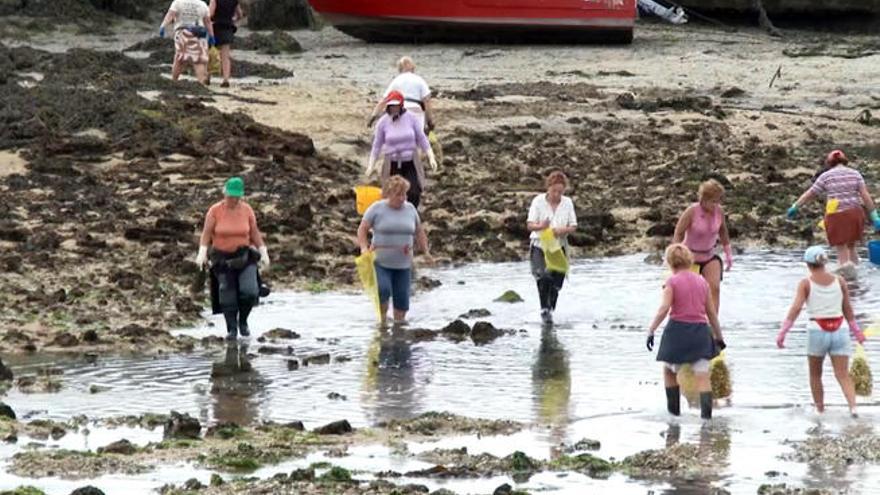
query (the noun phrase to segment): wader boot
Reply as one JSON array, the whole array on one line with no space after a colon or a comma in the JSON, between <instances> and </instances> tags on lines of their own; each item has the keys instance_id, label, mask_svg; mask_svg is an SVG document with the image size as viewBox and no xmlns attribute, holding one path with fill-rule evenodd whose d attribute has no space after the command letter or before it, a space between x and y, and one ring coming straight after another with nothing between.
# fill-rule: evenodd
<instances>
[{"instance_id":1,"label":"wader boot","mask_svg":"<svg viewBox=\"0 0 880 495\"><path fill-rule=\"evenodd\" d=\"M250 335L247 319L252 309L252 306L241 304L240 303L238 321L238 326L239 334L243 337L249 337Z\"/></svg>"},{"instance_id":2,"label":"wader boot","mask_svg":"<svg viewBox=\"0 0 880 495\"><path fill-rule=\"evenodd\" d=\"M225 311L224 314L225 319L227 328L227 332L226 341L235 341L237 338L238 328L237 311Z\"/></svg>"},{"instance_id":3,"label":"wader boot","mask_svg":"<svg viewBox=\"0 0 880 495\"><path fill-rule=\"evenodd\" d=\"M680 416L680 388L678 385L673 387L665 387L667 403L667 409L669 413L675 416Z\"/></svg>"},{"instance_id":4,"label":"wader boot","mask_svg":"<svg viewBox=\"0 0 880 495\"><path fill-rule=\"evenodd\" d=\"M709 392L700 392L700 397L701 419L712 419L713 395L711 391Z\"/></svg>"}]
</instances>

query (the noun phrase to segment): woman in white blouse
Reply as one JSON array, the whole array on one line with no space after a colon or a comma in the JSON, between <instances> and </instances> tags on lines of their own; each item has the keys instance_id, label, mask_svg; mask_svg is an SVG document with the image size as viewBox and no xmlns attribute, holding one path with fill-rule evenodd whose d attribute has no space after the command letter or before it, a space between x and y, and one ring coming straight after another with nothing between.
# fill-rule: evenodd
<instances>
[{"instance_id":1,"label":"woman in white blouse","mask_svg":"<svg viewBox=\"0 0 880 495\"><path fill-rule=\"evenodd\" d=\"M545 184L548 192L537 195L531 203L527 220L527 226L530 233L530 253L531 269L537 283L541 309L542 321L547 324L552 323L552 314L555 309L559 292L562 288L566 274L547 270L539 233L550 227L567 255L568 251L567 235L577 230L577 221L572 199L563 195L569 184L568 179L562 171L553 171L546 179Z\"/></svg>"}]
</instances>

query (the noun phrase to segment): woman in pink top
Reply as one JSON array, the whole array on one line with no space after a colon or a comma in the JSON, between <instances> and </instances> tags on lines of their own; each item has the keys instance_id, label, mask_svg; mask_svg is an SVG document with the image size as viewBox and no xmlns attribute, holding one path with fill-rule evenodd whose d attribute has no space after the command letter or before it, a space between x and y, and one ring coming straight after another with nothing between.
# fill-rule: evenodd
<instances>
[{"instance_id":1,"label":"woman in pink top","mask_svg":"<svg viewBox=\"0 0 880 495\"><path fill-rule=\"evenodd\" d=\"M683 364L692 364L700 394L701 418L711 419L713 401L709 373L709 361L726 347L707 282L701 277L691 271L694 256L685 245L679 243L668 246L665 257L673 275L668 278L664 287L662 302L648 332L647 349L653 352L655 331L668 315L669 319L664 331L656 359L664 363L663 369L668 411L675 416L680 415L680 390L676 375Z\"/></svg>"},{"instance_id":2,"label":"woman in pink top","mask_svg":"<svg viewBox=\"0 0 880 495\"><path fill-rule=\"evenodd\" d=\"M380 153L384 153L385 158L380 177L383 187L390 176L399 175L408 180L411 185L406 199L418 209L421 194L426 185L424 169L418 158L418 148L427 155L432 170L437 171L437 162L421 123L419 119L404 108L404 97L399 91L391 91L384 101L386 113L377 124L371 153L366 171L368 177L376 170Z\"/></svg>"},{"instance_id":3,"label":"woman in pink top","mask_svg":"<svg viewBox=\"0 0 880 495\"><path fill-rule=\"evenodd\" d=\"M724 192L723 186L715 180L708 180L701 184L699 190L699 202L688 207L681 216L676 226L673 239L674 243L684 243L693 254L694 260L699 272L707 281L711 290L716 314L720 307L720 284L723 278L722 261L716 252L716 246L720 240L725 255L726 269L731 270L733 262L730 241L724 213L721 204Z\"/></svg>"}]
</instances>

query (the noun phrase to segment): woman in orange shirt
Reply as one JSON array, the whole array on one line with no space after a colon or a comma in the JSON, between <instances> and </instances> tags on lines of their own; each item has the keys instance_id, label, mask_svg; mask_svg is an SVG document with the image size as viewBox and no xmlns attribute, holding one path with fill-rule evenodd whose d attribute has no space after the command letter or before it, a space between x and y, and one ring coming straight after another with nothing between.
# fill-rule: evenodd
<instances>
[{"instance_id":1,"label":"woman in orange shirt","mask_svg":"<svg viewBox=\"0 0 880 495\"><path fill-rule=\"evenodd\" d=\"M247 320L250 310L257 304L259 296L259 287L256 263L265 269L269 267L269 258L267 249L256 223L255 215L251 207L241 199L244 194L244 183L240 177L232 177L225 183L223 200L213 205L207 213L196 262L199 267L206 266L210 250L211 267L219 285L219 302L226 321L227 329L227 340L235 340L239 332L243 338L250 335Z\"/></svg>"}]
</instances>

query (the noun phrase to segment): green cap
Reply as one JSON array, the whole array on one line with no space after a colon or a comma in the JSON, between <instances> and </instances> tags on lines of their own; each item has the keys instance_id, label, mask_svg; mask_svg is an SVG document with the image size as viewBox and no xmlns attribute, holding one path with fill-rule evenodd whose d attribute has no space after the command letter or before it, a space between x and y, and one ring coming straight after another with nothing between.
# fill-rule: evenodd
<instances>
[{"instance_id":1,"label":"green cap","mask_svg":"<svg viewBox=\"0 0 880 495\"><path fill-rule=\"evenodd\" d=\"M226 181L225 186L225 193L227 196L240 198L244 196L244 184L243 180L239 177L232 177Z\"/></svg>"}]
</instances>

